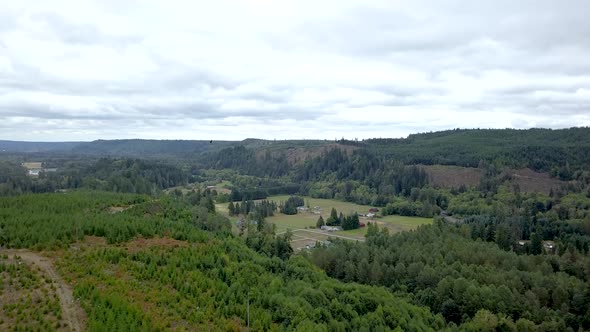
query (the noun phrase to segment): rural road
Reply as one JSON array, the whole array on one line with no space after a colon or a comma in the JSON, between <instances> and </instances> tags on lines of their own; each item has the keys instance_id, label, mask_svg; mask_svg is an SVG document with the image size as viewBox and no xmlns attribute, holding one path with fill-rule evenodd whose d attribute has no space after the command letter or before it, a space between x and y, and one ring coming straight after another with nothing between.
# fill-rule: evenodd
<instances>
[{"instance_id":1,"label":"rural road","mask_svg":"<svg viewBox=\"0 0 590 332\"><path fill-rule=\"evenodd\" d=\"M85 319L85 313L75 301L71 287L63 281L63 280L55 270L50 259L39 254L28 250L22 249L14 250L8 249L6 250L0 250L0 254L5 254L10 256L15 255L19 256L26 264L38 266L44 274L48 277L57 285L56 290L62 309L62 316L69 328L73 331L84 331L83 322Z\"/></svg>"}]
</instances>

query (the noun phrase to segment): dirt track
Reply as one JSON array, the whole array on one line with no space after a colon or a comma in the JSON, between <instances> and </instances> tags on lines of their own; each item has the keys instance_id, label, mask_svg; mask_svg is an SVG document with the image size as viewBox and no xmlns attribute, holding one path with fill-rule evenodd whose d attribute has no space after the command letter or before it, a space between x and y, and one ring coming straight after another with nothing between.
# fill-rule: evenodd
<instances>
[{"instance_id":1,"label":"dirt track","mask_svg":"<svg viewBox=\"0 0 590 332\"><path fill-rule=\"evenodd\" d=\"M50 259L39 254L25 249L13 250L10 249L6 250L0 250L0 254L5 254L10 256L15 255L20 256L23 261L28 264L35 265L40 268L45 275L53 280L56 285L56 291L59 298L62 310L62 317L68 325L67 326L73 331L83 331L84 329L85 313L76 301L75 301L71 287L63 281L63 280L55 270Z\"/></svg>"}]
</instances>

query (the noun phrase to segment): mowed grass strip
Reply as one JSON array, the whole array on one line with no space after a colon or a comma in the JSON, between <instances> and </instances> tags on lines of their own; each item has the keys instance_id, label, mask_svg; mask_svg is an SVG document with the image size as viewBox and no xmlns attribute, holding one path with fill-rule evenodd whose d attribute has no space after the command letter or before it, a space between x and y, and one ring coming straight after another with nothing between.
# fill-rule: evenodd
<instances>
[{"instance_id":1,"label":"mowed grass strip","mask_svg":"<svg viewBox=\"0 0 590 332\"><path fill-rule=\"evenodd\" d=\"M390 215L376 219L376 221L384 223L390 225L396 225L406 229L407 230L416 229L419 225L430 224L433 222L433 218L414 217L394 215Z\"/></svg>"},{"instance_id":2,"label":"mowed grass strip","mask_svg":"<svg viewBox=\"0 0 590 332\"><path fill-rule=\"evenodd\" d=\"M332 208L335 208L339 213L341 212L347 215L355 212L360 213L368 213L368 210L373 206L354 204L356 203L345 202L332 199L327 199L313 198L306 196L302 196L307 204L307 202L312 210L315 206L319 206L322 210L321 215L325 218L329 215ZM279 195L277 196L271 196L266 199L268 200L272 200L278 203L281 202L285 202L291 195ZM320 215L316 215L316 221L319 216ZM309 214L313 215L312 213Z\"/></svg>"}]
</instances>

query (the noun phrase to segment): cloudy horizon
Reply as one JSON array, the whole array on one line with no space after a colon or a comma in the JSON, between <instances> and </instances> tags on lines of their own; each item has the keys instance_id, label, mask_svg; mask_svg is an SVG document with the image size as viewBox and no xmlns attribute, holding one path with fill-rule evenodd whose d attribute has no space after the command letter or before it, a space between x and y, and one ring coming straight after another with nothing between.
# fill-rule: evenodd
<instances>
[{"instance_id":1,"label":"cloudy horizon","mask_svg":"<svg viewBox=\"0 0 590 332\"><path fill-rule=\"evenodd\" d=\"M311 139L404 137L411 133L460 128L559 128L590 126L590 30L589 1L415 1L410 4L387 1L275 1L269 0L227 1L199 4L193 1L24 1L0 3L0 139L34 141L89 141L97 139L198 139L239 140L247 138L280 139Z\"/></svg>"}]
</instances>

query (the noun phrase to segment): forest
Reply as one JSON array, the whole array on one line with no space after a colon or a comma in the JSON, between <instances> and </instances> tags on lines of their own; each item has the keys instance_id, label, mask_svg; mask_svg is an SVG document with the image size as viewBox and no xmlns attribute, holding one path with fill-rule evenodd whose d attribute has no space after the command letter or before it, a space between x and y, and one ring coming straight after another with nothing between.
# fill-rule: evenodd
<instances>
[{"instance_id":1,"label":"forest","mask_svg":"<svg viewBox=\"0 0 590 332\"><path fill-rule=\"evenodd\" d=\"M302 256L275 255L262 248L250 249L246 243L262 239L256 233L243 240L228 233L229 222L208 209L207 193L201 193L199 202L193 206L195 192L184 197L153 200L143 196L92 191L60 194L35 194L0 199L0 245L4 247L60 250L59 269L74 285L74 291L88 315L88 329L94 331L139 331L164 330L182 326L186 329L242 330L246 324L246 308L249 302L252 330L288 330L307 331L386 330L398 328L405 330L438 330L446 326L443 318L379 287L342 283L327 276ZM183 244L174 248L145 246L132 251L128 249L138 236L142 238L156 238L169 237ZM84 237L104 237L106 241L102 246L84 245ZM116 213L109 212L112 206L127 207L124 211ZM80 250L65 250L70 245L76 245ZM226 226L213 228L209 224Z\"/></svg>"},{"instance_id":2,"label":"forest","mask_svg":"<svg viewBox=\"0 0 590 332\"><path fill-rule=\"evenodd\" d=\"M313 141L269 141L252 139L239 142L121 140L63 144L0 142L11 149L0 153L0 298L11 300L0 308L0 330L31 330L24 313L35 315L34 322L46 330L63 330L65 322L53 284L29 266L19 266L18 250L47 257L71 288L86 317L86 328L91 331L216 330L239 331L323 331L590 331L590 127L560 130L455 130L411 135L404 139ZM367 233L363 242L334 237L297 252L289 245L295 236L290 230L279 232L267 218L282 214L296 217L300 209L311 208L303 196L338 200L374 207L374 219L359 219L357 212L345 215L333 208L328 218L318 218L313 232L322 232L321 225L338 226L351 233L366 223ZM431 217L435 222L412 231L389 233L379 219L389 215ZM448 166L468 169L479 176L467 184L444 184L433 178L429 165L440 166L446 176L459 177ZM31 176L20 163L35 161L55 170ZM546 186L526 186L526 182L545 181ZM270 201L268 197L285 194L283 201ZM18 293L27 295L13 302Z\"/></svg>"}]
</instances>

